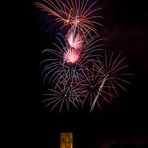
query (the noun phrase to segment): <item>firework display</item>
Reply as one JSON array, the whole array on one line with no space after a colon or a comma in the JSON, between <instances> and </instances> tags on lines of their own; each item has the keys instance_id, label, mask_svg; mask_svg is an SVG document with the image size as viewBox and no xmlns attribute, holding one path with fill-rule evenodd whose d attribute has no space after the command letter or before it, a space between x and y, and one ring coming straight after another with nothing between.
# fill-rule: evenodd
<instances>
[{"instance_id":1,"label":"firework display","mask_svg":"<svg viewBox=\"0 0 148 148\"><path fill-rule=\"evenodd\" d=\"M72 106L78 109L81 107L83 108L84 104L89 103L89 108L90 112L92 111L97 107L101 108L100 102L102 100L111 104L113 98L118 97L118 91L120 88L126 92L125 84L129 84L129 82L125 79L128 73L124 72L128 65L125 60L119 53L116 57L112 52L108 54L101 44L104 39L100 34L97 28L98 26L102 26L101 21L102 18L99 13L101 9L98 5L97 1L83 0L43 0L40 2L36 2L35 6L45 13L50 17L51 15L55 20L55 21L61 25L61 30L66 27L66 32L65 34L58 32L55 36L55 41L52 48L48 48L43 50L42 54L46 55L40 64L42 69L42 79L43 83L46 87L46 93L43 93L45 106L50 108L50 110L57 110L61 111L66 108L69 111Z\"/></svg>"}]
</instances>

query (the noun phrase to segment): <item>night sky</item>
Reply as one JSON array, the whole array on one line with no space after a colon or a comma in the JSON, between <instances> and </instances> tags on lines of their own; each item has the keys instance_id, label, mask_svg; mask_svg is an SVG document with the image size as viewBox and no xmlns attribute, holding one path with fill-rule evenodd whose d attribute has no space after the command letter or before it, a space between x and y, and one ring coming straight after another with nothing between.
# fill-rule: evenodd
<instances>
[{"instance_id":1,"label":"night sky","mask_svg":"<svg viewBox=\"0 0 148 148\"><path fill-rule=\"evenodd\" d=\"M99 141L107 139L115 139L136 136L142 135L148 137L148 97L147 93L148 89L147 85L148 67L148 5L146 4L146 0L101 0L102 9L102 14L104 17L103 24L104 26L102 30L105 37L109 39L107 47L113 51L123 51L123 53L127 58L129 65L129 71L136 74L128 79L132 84L127 87L128 92L121 92L119 98L113 101L112 106L106 103L101 110L96 111L91 114L87 111L83 110L79 111L74 111L67 113L62 113L50 112L47 108L46 110L41 102L41 91L40 68L39 66L41 50L48 47L48 42L52 42L52 35L47 35L48 33L41 31L35 17L33 6L30 6L31 10L29 18L27 18L29 22L28 24L30 29L27 39L29 38L29 44L25 45L26 49L24 49L27 56L23 57L25 65L23 75L23 81L24 83L23 92L20 97L20 101L18 104L22 102L26 104L20 109L23 110L22 116L24 120L23 128L25 129L21 130L28 134L27 139L29 139L34 147L49 148L59 148L59 133L65 131L70 131L74 133L74 144L75 148L84 147L97 147Z\"/></svg>"}]
</instances>

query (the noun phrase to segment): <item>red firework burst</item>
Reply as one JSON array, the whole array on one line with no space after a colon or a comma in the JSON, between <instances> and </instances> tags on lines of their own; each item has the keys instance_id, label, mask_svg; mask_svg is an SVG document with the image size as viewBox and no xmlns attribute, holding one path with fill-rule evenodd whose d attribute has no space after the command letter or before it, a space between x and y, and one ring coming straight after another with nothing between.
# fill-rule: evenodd
<instances>
[{"instance_id":1,"label":"red firework burst","mask_svg":"<svg viewBox=\"0 0 148 148\"><path fill-rule=\"evenodd\" d=\"M73 49L69 49L65 52L67 53L64 53L64 59L67 63L74 64L77 62L78 62L80 55L79 56L80 53L76 51L78 50Z\"/></svg>"},{"instance_id":2,"label":"red firework burst","mask_svg":"<svg viewBox=\"0 0 148 148\"><path fill-rule=\"evenodd\" d=\"M69 44L71 48L80 49L82 47L84 40L81 34L80 33L74 34L76 33L72 30L70 30L67 35L67 37L66 37Z\"/></svg>"}]
</instances>

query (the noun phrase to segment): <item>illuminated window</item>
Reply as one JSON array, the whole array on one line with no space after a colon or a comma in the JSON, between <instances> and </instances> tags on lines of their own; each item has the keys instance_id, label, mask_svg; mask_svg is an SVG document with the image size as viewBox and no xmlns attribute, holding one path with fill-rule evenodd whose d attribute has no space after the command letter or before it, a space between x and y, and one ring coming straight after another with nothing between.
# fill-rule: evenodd
<instances>
[{"instance_id":1,"label":"illuminated window","mask_svg":"<svg viewBox=\"0 0 148 148\"><path fill-rule=\"evenodd\" d=\"M69 132L65 133L60 133L60 148L73 148L73 133Z\"/></svg>"}]
</instances>

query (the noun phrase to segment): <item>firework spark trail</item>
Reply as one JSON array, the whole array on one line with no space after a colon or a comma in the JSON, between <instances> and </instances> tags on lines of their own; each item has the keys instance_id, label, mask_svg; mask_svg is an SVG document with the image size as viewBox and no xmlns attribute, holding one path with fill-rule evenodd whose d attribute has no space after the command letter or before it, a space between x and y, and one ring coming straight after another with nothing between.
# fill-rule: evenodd
<instances>
[{"instance_id":1,"label":"firework spark trail","mask_svg":"<svg viewBox=\"0 0 148 148\"><path fill-rule=\"evenodd\" d=\"M70 79L74 77L75 81L78 81L77 78L79 78L79 72L82 67L90 61L93 61L95 56L95 52L98 52L104 50L100 47L99 42L102 40L97 40L97 38L95 37L90 40L89 40L88 44L85 45L79 50L78 51L70 49L67 49L68 44L61 34L60 33L58 38L57 36L57 44L54 43L55 49L45 49L43 52L43 54L48 53L50 56L53 55L51 60L51 58L44 59L40 64L44 67L43 68L42 74L44 78L43 80L44 84L47 77L49 82L56 81L56 77L60 79L57 81L61 81L62 76L64 77L69 77ZM63 42L60 38L59 37L63 38ZM98 54L97 57L99 56ZM50 75L50 79L49 77ZM99 45L96 45L97 44ZM66 73L66 76L65 75Z\"/></svg>"},{"instance_id":2,"label":"firework spark trail","mask_svg":"<svg viewBox=\"0 0 148 148\"><path fill-rule=\"evenodd\" d=\"M66 105L67 109L69 110L71 105L74 105L72 106L78 109L79 105L81 104L81 100L80 96L82 96L81 93L82 95L81 87L77 87L76 85L71 87L65 85L69 85L68 83L66 84L58 85L56 89L47 89L51 92L50 93L42 94L47 97L49 98L46 99L42 101L47 103L46 107L52 106L51 107L51 111L55 109L59 106L59 110L61 113L61 109L62 111L64 105Z\"/></svg>"},{"instance_id":3,"label":"firework spark trail","mask_svg":"<svg viewBox=\"0 0 148 148\"><path fill-rule=\"evenodd\" d=\"M119 53L117 57L115 57L112 52L109 57L105 52L105 55L104 60L102 63L98 58L99 65L102 66L101 72L102 76L106 75L106 79L104 78L107 85L111 87L107 87L109 88L109 94L113 94L114 93L117 97L118 95L118 93L116 87L117 89L116 85L117 86L123 90L126 91L125 87L123 87L123 85L128 84L129 84L131 83L124 79L124 76L128 76L133 74L123 72L125 71L125 70L128 66L129 65L125 63L125 57L121 57L121 53L120 55ZM96 67L99 71L99 67L96 66ZM112 96L116 97L114 95L110 95L112 98Z\"/></svg>"},{"instance_id":4,"label":"firework spark trail","mask_svg":"<svg viewBox=\"0 0 148 148\"><path fill-rule=\"evenodd\" d=\"M81 69L82 73L81 82L82 90L84 90L85 96L82 102L82 108L87 99L90 103L90 111L92 111L94 104L97 104L100 109L100 104L98 98L97 100L97 95L99 94L101 98L109 103L110 103L106 96L113 96L113 95L109 93L106 89L104 91L103 88L108 88L108 90L111 86L110 85L106 85L105 83L107 79L107 76L104 76L107 74L101 75L103 74L102 71L103 67L100 66L102 65L96 65L96 61L89 61L91 62L87 64L90 65L82 68L84 69ZM92 68L87 68L90 67Z\"/></svg>"},{"instance_id":5,"label":"firework spark trail","mask_svg":"<svg viewBox=\"0 0 148 148\"><path fill-rule=\"evenodd\" d=\"M62 2L62 1L57 0L51 1L53 0L43 0L43 2L36 2L35 5L40 9L45 12L50 16L50 15L55 16L57 22L63 22L63 28L64 26L68 26L71 28L75 28L74 31L75 33L78 28L85 36L85 34L86 32L91 35L90 32L90 31L95 33L95 34L99 36L97 29L94 27L97 25L101 26L103 25L95 20L97 19L101 19L103 18L99 15L95 15L98 14L100 13L98 12L102 9L97 7L97 1L91 2L87 0L81 0L83 1L78 0L72 1L74 0L66 0Z\"/></svg>"},{"instance_id":6,"label":"firework spark trail","mask_svg":"<svg viewBox=\"0 0 148 148\"><path fill-rule=\"evenodd\" d=\"M109 57L106 53L102 56L102 55L101 52L105 48L102 48L102 38L96 28L103 25L99 22L103 18L98 14L101 8L97 6L97 1L81 0L42 0L42 2L36 2L35 5L49 16L54 16L57 23L63 24L60 28L66 27L66 33L63 35L59 33L57 35L55 44L53 42L54 48L45 49L42 53L46 55L44 59L40 64L43 68L42 72L43 80L43 84L47 81L50 86L49 93L43 95L50 97L42 101L47 103L46 107L51 106L51 111L59 107L59 111L61 111L65 105L68 111L72 103L75 108L78 108L80 103L83 106L86 100L89 100L90 104L90 112L94 110L96 103L100 107L100 99L104 100L109 103L113 97L118 96L118 92L117 88L121 88L122 90L127 91L123 84L130 84L127 80L123 79L123 75L124 76L132 75L127 73L123 72L128 65L124 64L125 58L121 58L121 53L115 58L112 52Z\"/></svg>"},{"instance_id":7,"label":"firework spark trail","mask_svg":"<svg viewBox=\"0 0 148 148\"><path fill-rule=\"evenodd\" d=\"M113 53L108 56L109 55L105 53L104 60L100 61L99 57L98 60L98 62L94 61L92 63L93 66L88 66L93 68L91 68L90 69L84 67L82 71L85 78L81 78L83 79L81 80L85 82L81 84L85 90L88 88L86 95L85 95L87 99L90 94L90 97L90 108L91 106L90 112L92 112L93 111L96 104L100 107L99 101L101 98L110 104L112 103L110 102L112 97L114 98L118 93L117 92L117 86L121 88L122 90L126 91L125 87L122 86L125 84L130 84L126 79L125 81L123 76L127 76L132 74L124 73L125 68L129 65L125 64L125 59L124 57L122 58L120 53L116 58L113 54ZM92 89L93 93L89 93ZM85 100L82 102L84 105ZM93 100L93 103L91 103L92 102L91 100ZM89 73L86 72L88 71Z\"/></svg>"},{"instance_id":8,"label":"firework spark trail","mask_svg":"<svg viewBox=\"0 0 148 148\"><path fill-rule=\"evenodd\" d=\"M82 73L82 78L81 83L83 90L86 90L83 92L86 92L85 97L84 101L83 99L82 107L83 105L88 98L89 98L90 104L90 108L92 105L92 103L94 99L92 99L96 96L98 88L98 87L100 84L102 80L101 79L100 74L97 70L98 73L96 73L96 70L94 68L94 64L91 60L90 63L87 64L92 68L88 68L88 66L82 68L84 69L81 69ZM91 65L93 66L90 66Z\"/></svg>"},{"instance_id":9,"label":"firework spark trail","mask_svg":"<svg viewBox=\"0 0 148 148\"><path fill-rule=\"evenodd\" d=\"M104 86L107 79L106 75L102 82L97 95L96 96L94 101L93 102L92 106L91 107L91 112L93 110L98 99L102 89Z\"/></svg>"}]
</instances>

